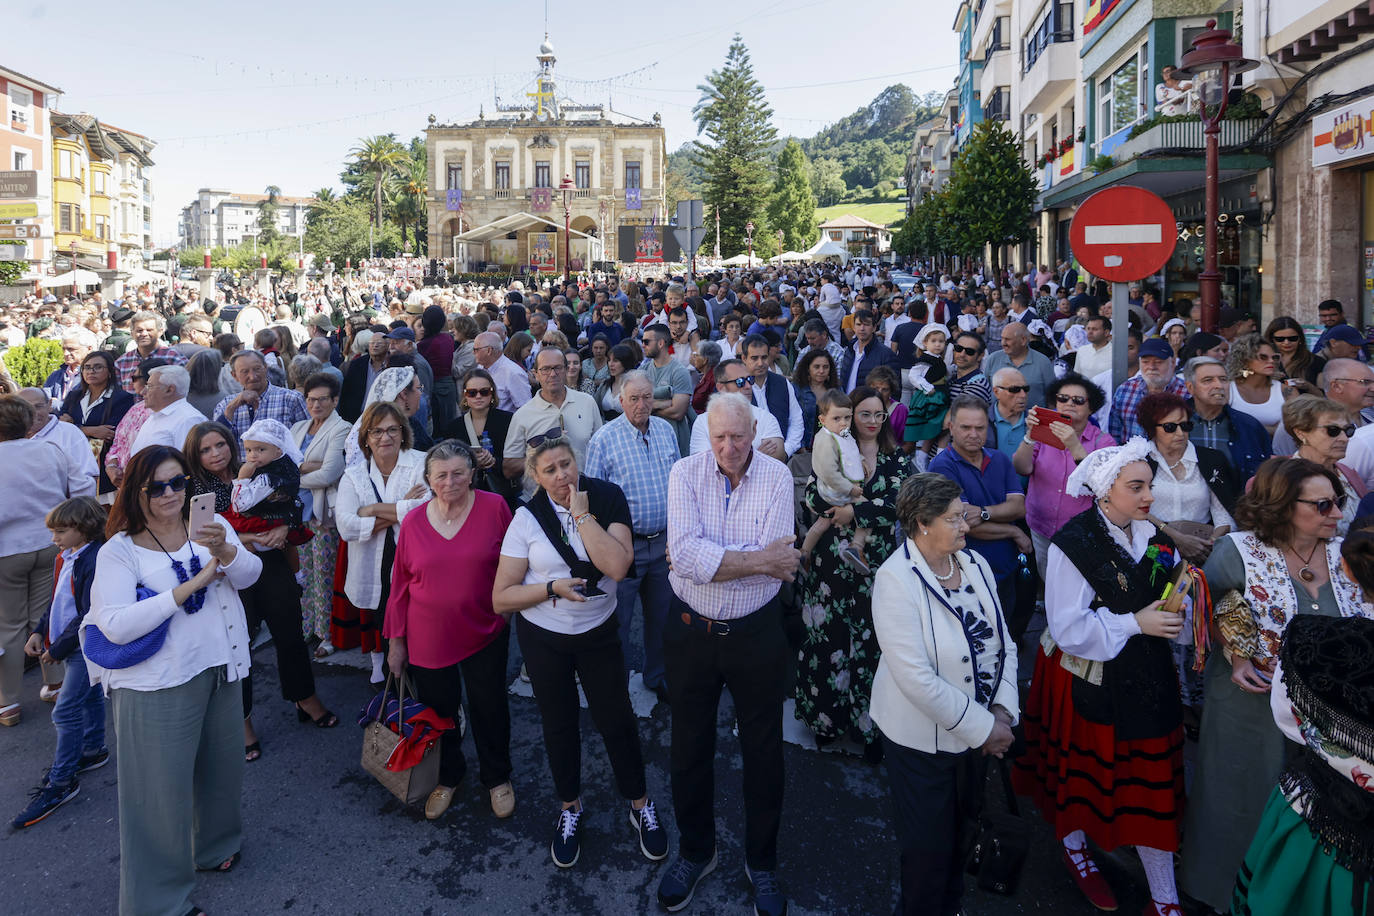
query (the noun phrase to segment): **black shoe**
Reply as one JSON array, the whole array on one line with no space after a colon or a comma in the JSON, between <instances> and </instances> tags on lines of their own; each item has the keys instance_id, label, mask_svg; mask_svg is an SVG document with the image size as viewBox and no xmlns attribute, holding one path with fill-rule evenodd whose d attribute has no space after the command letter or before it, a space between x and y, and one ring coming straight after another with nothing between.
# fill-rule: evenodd
<instances>
[{"instance_id":1,"label":"black shoe","mask_svg":"<svg viewBox=\"0 0 1374 916\"><path fill-rule=\"evenodd\" d=\"M103 767L109 760L110 755L108 749L101 749L95 753L82 755L75 770L75 774L80 774L92 771Z\"/></svg>"},{"instance_id":2,"label":"black shoe","mask_svg":"<svg viewBox=\"0 0 1374 916\"><path fill-rule=\"evenodd\" d=\"M746 865L746 874L751 883L753 892L753 905L755 916L785 916L788 910L787 899L783 893L775 871L771 870L751 870Z\"/></svg>"},{"instance_id":3,"label":"black shoe","mask_svg":"<svg viewBox=\"0 0 1374 916\"><path fill-rule=\"evenodd\" d=\"M714 850L709 861L701 863L691 862L680 855L672 864L662 878L657 893L659 903L670 912L676 912L685 908L690 902L699 881L715 869L717 862L717 855Z\"/></svg>"},{"instance_id":4,"label":"black shoe","mask_svg":"<svg viewBox=\"0 0 1374 916\"><path fill-rule=\"evenodd\" d=\"M327 710L318 718L313 718L298 704L295 703L298 722L303 723L313 723L318 729L331 728L335 727L339 724L339 720L338 716Z\"/></svg>"},{"instance_id":5,"label":"black shoe","mask_svg":"<svg viewBox=\"0 0 1374 916\"><path fill-rule=\"evenodd\" d=\"M630 815L631 823L638 833L641 851L648 860L656 862L666 858L668 851L668 841L666 831L660 823L652 800L648 800L642 809L631 808Z\"/></svg>"},{"instance_id":6,"label":"black shoe","mask_svg":"<svg viewBox=\"0 0 1374 916\"><path fill-rule=\"evenodd\" d=\"M569 868L576 864L580 855L579 830L582 810L569 808L561 810L556 826L556 833L551 845L551 854L554 864L561 868Z\"/></svg>"},{"instance_id":7,"label":"black shoe","mask_svg":"<svg viewBox=\"0 0 1374 916\"><path fill-rule=\"evenodd\" d=\"M12 828L21 829L37 824L62 805L79 795L79 783L73 781L66 786L56 786L46 783L32 791L30 804L17 816L12 821Z\"/></svg>"}]
</instances>

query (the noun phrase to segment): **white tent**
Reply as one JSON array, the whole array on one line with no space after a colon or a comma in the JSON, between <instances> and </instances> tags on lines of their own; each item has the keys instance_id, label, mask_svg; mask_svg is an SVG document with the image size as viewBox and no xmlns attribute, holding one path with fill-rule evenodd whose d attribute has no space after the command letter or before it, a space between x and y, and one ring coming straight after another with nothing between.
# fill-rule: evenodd
<instances>
[{"instance_id":1,"label":"white tent","mask_svg":"<svg viewBox=\"0 0 1374 916\"><path fill-rule=\"evenodd\" d=\"M850 256L848 251L843 245L833 240L823 239L805 252L805 256L811 260L818 261L831 257L839 257L842 263L846 263Z\"/></svg>"},{"instance_id":2,"label":"white tent","mask_svg":"<svg viewBox=\"0 0 1374 916\"><path fill-rule=\"evenodd\" d=\"M769 260L776 262L800 262L809 260L808 254L795 251L787 251Z\"/></svg>"},{"instance_id":3,"label":"white tent","mask_svg":"<svg viewBox=\"0 0 1374 916\"><path fill-rule=\"evenodd\" d=\"M758 258L751 259L748 254L740 254L730 258L726 259L721 262L722 266L745 266L751 263L751 260L763 264L762 259Z\"/></svg>"},{"instance_id":4,"label":"white tent","mask_svg":"<svg viewBox=\"0 0 1374 916\"><path fill-rule=\"evenodd\" d=\"M42 283L46 287L85 286L97 285L101 283L100 277L93 271L82 269L78 269L49 278L43 278Z\"/></svg>"},{"instance_id":5,"label":"white tent","mask_svg":"<svg viewBox=\"0 0 1374 916\"><path fill-rule=\"evenodd\" d=\"M124 278L126 283L141 284L147 283L154 284L166 283L171 279L168 275L148 270L141 267L132 267L127 270L128 275Z\"/></svg>"}]
</instances>

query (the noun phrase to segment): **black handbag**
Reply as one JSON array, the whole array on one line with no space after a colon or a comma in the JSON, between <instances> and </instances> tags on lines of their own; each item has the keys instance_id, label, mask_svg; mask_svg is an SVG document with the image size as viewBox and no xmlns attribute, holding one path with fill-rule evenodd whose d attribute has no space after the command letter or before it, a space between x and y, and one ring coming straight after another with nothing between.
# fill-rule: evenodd
<instances>
[{"instance_id":1,"label":"black handbag","mask_svg":"<svg viewBox=\"0 0 1374 916\"><path fill-rule=\"evenodd\" d=\"M983 778L975 778L971 794L980 810L970 820L968 826L972 839L966 859L966 872L976 878L976 884L980 889L1003 896L1015 895L1028 853L1030 838L1030 825L1020 814L1006 759L994 757L1006 797L1008 813L986 811L983 802L986 786L987 758L974 758L972 769Z\"/></svg>"}]
</instances>

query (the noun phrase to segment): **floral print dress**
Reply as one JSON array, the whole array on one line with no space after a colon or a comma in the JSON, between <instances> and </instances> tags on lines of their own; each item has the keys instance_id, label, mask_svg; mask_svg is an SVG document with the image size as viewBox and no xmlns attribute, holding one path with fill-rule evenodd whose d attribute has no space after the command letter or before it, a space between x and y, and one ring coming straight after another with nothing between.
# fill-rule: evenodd
<instances>
[{"instance_id":1,"label":"floral print dress","mask_svg":"<svg viewBox=\"0 0 1374 916\"><path fill-rule=\"evenodd\" d=\"M825 531L811 556L811 565L800 577L799 590L804 636L799 652L795 716L823 740L847 736L864 743L874 740L878 731L869 716L871 689L880 654L873 627L871 603L873 575L864 576L848 566L839 555L849 544L853 528L831 528ZM873 571L897 548L895 503L898 491L910 468L909 461L899 448L887 453L879 453L874 474L863 485L865 501L854 503L855 526L871 531L863 554ZM806 528L818 513L829 507L818 495L814 475L805 488Z\"/></svg>"}]
</instances>

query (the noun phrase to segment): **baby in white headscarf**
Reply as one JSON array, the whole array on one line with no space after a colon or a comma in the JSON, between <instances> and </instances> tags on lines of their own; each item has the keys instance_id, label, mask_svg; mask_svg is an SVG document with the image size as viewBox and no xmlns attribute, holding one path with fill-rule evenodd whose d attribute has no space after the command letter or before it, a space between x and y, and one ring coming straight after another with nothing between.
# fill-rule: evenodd
<instances>
[{"instance_id":1,"label":"baby in white headscarf","mask_svg":"<svg viewBox=\"0 0 1374 916\"><path fill-rule=\"evenodd\" d=\"M231 507L245 524L235 526L238 531L264 532L286 525L290 527L287 539L286 554L293 573L300 573L300 565L296 546L310 540L313 534L302 522L303 506L300 495L300 464L302 455L287 427L275 419L259 419L252 424L242 436L245 459L234 482Z\"/></svg>"}]
</instances>

